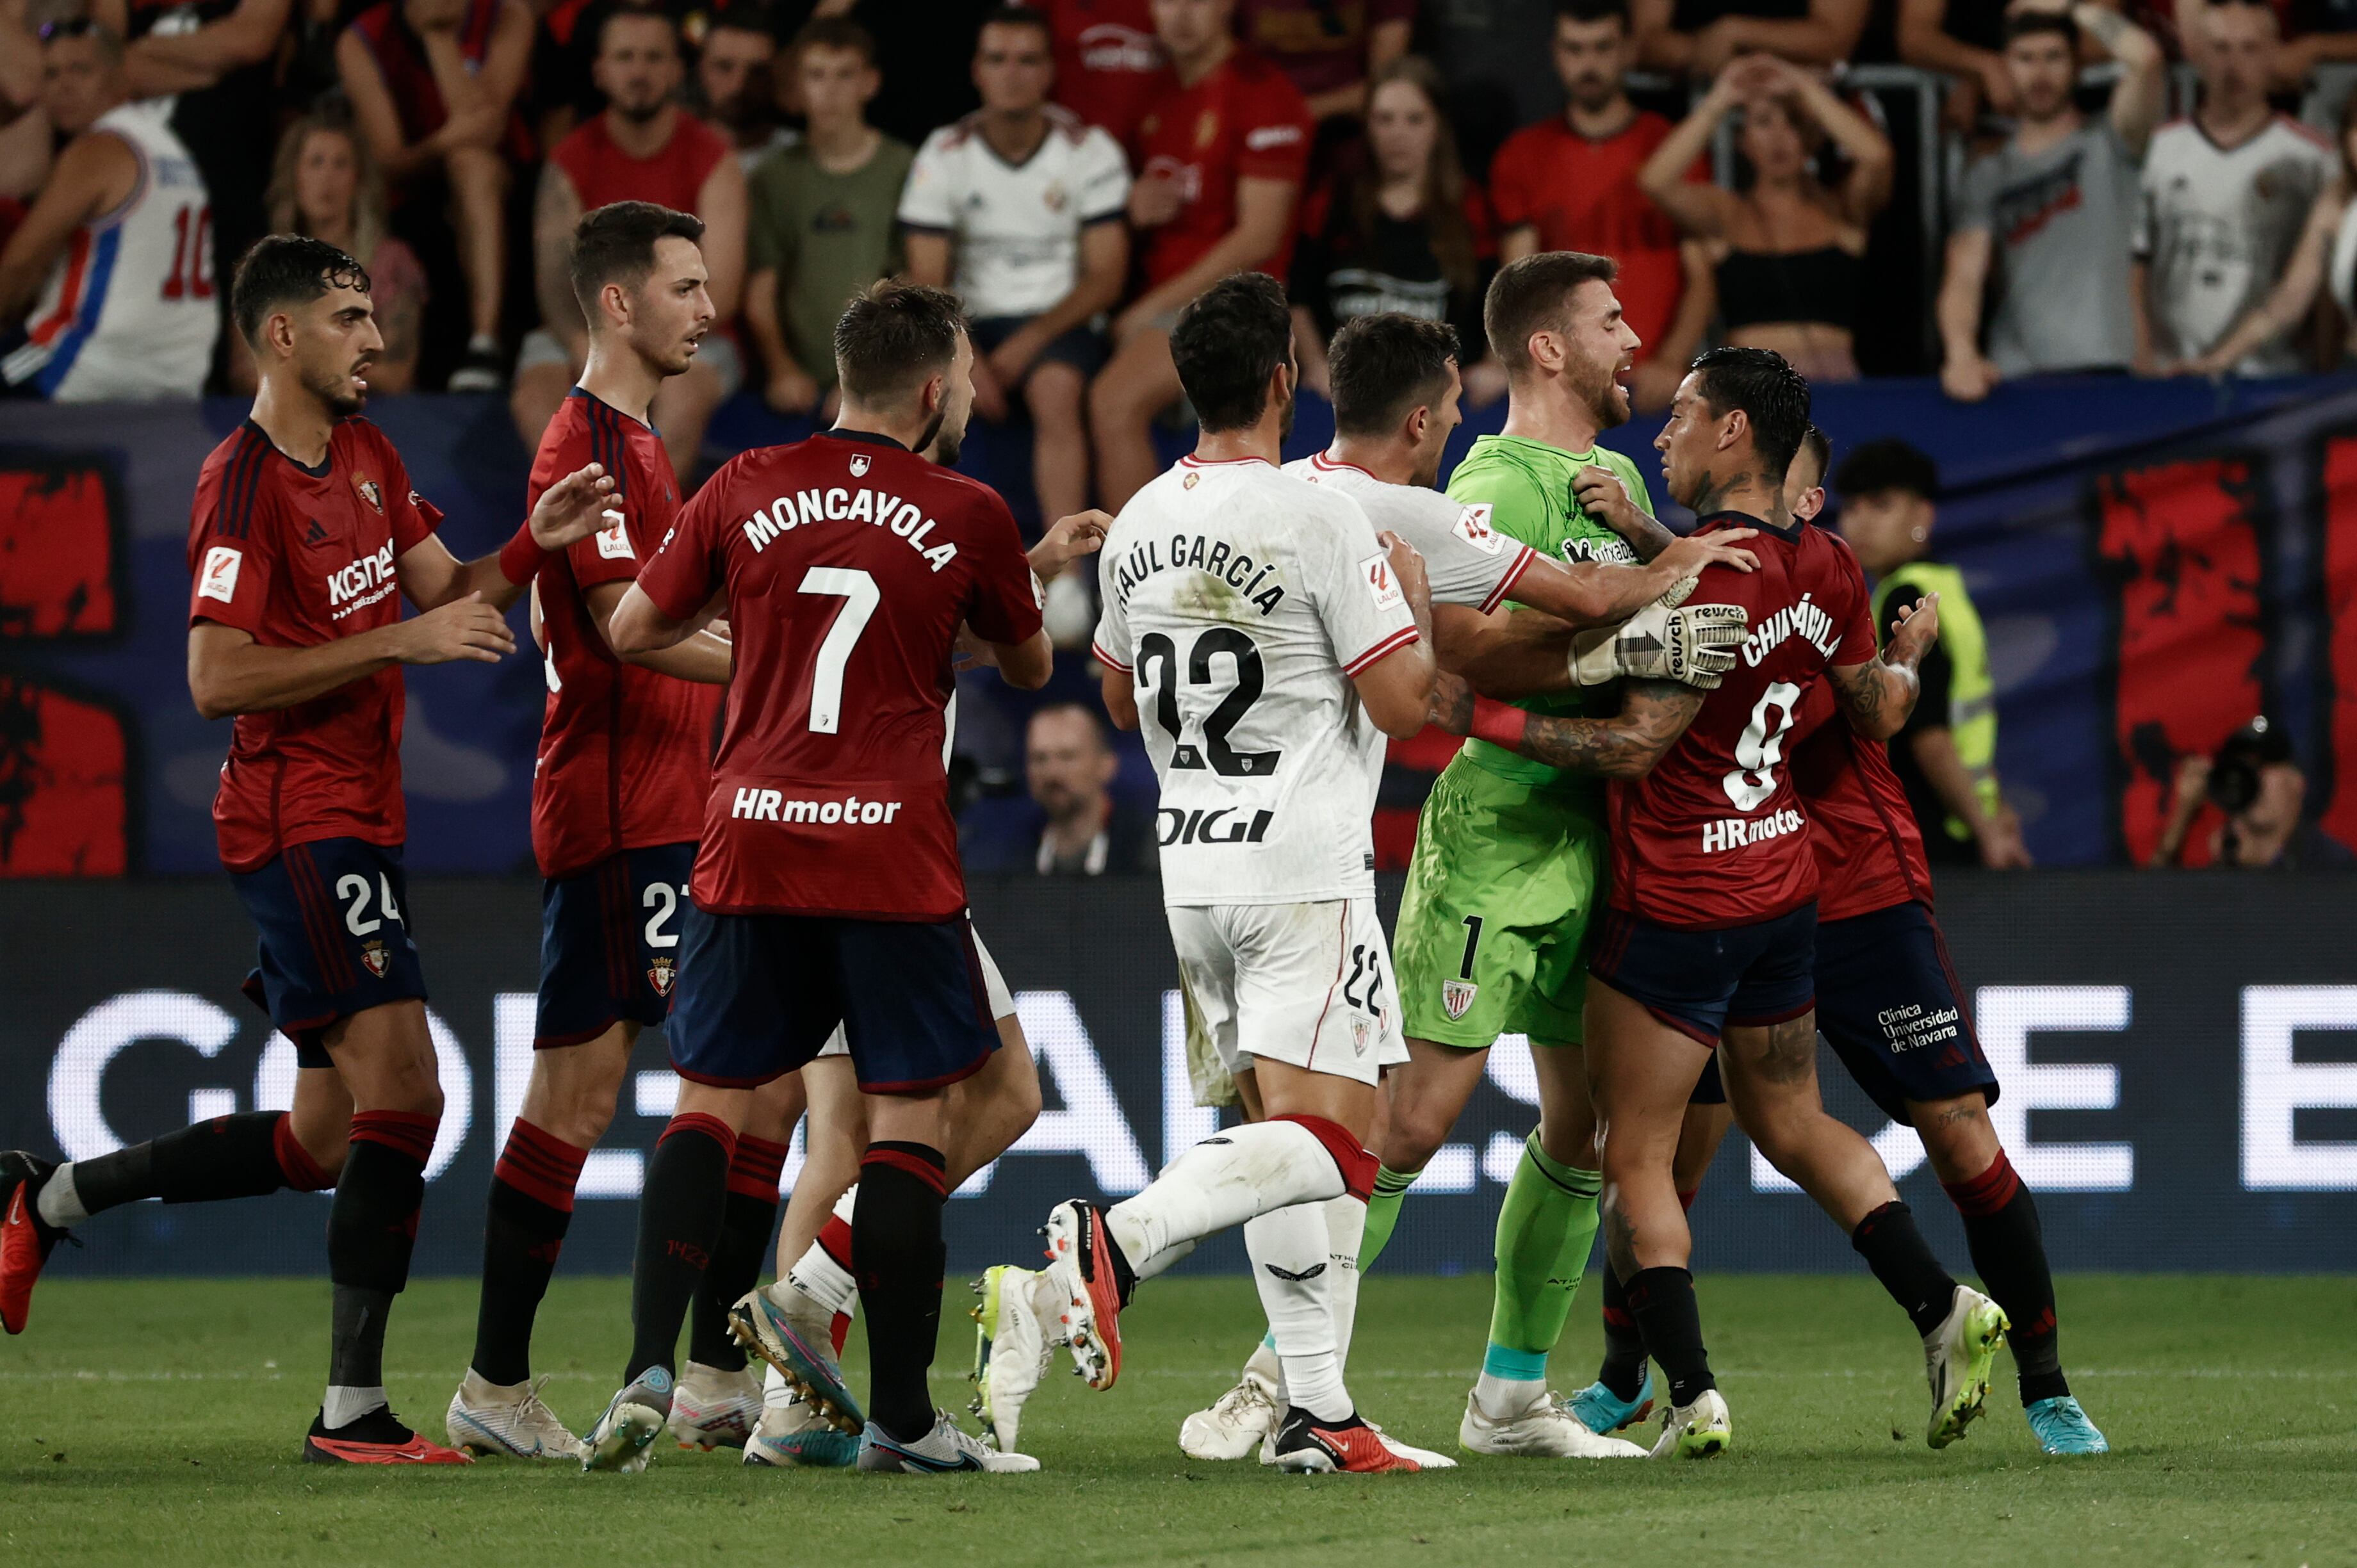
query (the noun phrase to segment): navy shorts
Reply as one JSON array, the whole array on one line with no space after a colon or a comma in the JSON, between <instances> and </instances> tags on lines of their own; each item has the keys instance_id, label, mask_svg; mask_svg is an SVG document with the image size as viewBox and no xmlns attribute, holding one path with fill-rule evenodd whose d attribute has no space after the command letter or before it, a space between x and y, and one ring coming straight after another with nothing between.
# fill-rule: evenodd
<instances>
[{"instance_id":1,"label":"navy shorts","mask_svg":"<svg viewBox=\"0 0 2357 1568\"><path fill-rule=\"evenodd\" d=\"M296 1047L299 1066L317 1069L334 1065L320 1039L325 1030L342 1018L383 1004L428 995L410 924L403 846L378 846L354 838L332 838L292 846L255 871L231 874L232 884L259 931L258 963L242 988Z\"/></svg>"},{"instance_id":2,"label":"navy shorts","mask_svg":"<svg viewBox=\"0 0 2357 1568\"><path fill-rule=\"evenodd\" d=\"M1824 923L1817 930L1815 964L1818 1026L1853 1079L1888 1116L1906 1123L1905 1101L1937 1101L1980 1091L1989 1104L1998 1100L1998 1081L1982 1052L1938 927L1924 905L1911 901L1858 917Z\"/></svg>"},{"instance_id":3,"label":"navy shorts","mask_svg":"<svg viewBox=\"0 0 2357 1568\"><path fill-rule=\"evenodd\" d=\"M1672 928L1620 909L1607 909L1589 973L1645 1006L1656 1018L1713 1049L1727 1026L1760 1026L1783 1022L1810 1011L1814 993L1815 906L1813 902L1760 923L1708 929Z\"/></svg>"},{"instance_id":4,"label":"navy shorts","mask_svg":"<svg viewBox=\"0 0 2357 1568\"><path fill-rule=\"evenodd\" d=\"M678 980L665 1032L674 1069L690 1081L725 1088L753 1087L801 1068L817 1055L840 1023L859 1084L867 1092L916 1092L952 1083L978 1070L1000 1043L969 923L964 915L938 923L880 921L833 917L711 914L692 906L686 912Z\"/></svg>"},{"instance_id":5,"label":"navy shorts","mask_svg":"<svg viewBox=\"0 0 2357 1568\"><path fill-rule=\"evenodd\" d=\"M1104 337L1083 324L1067 329L1044 345L1032 365L1055 362L1071 366L1085 378L1092 377L1108 359ZM969 336L976 355L985 357L1034 318L1022 317L996 317L975 319L969 323Z\"/></svg>"},{"instance_id":6,"label":"navy shorts","mask_svg":"<svg viewBox=\"0 0 2357 1568\"><path fill-rule=\"evenodd\" d=\"M697 845L690 842L628 850L574 875L544 882L541 966L533 1048L559 1048L587 1043L626 1019L650 1027L662 1025L673 987L691 873Z\"/></svg>"},{"instance_id":7,"label":"navy shorts","mask_svg":"<svg viewBox=\"0 0 2357 1568\"><path fill-rule=\"evenodd\" d=\"M1695 1089L1690 1094L1689 1105L1725 1105L1727 1099L1715 1050L1705 1067Z\"/></svg>"}]
</instances>

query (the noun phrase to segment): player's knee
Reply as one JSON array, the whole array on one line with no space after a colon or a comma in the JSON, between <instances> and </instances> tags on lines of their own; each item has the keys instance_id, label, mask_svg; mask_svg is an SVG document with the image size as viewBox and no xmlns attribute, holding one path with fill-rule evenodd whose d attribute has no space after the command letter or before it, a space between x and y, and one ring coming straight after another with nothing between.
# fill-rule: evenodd
<instances>
[{"instance_id":1,"label":"player's knee","mask_svg":"<svg viewBox=\"0 0 2357 1568\"><path fill-rule=\"evenodd\" d=\"M1945 1183L1970 1181L1986 1172L2003 1150L1987 1113L1984 1098L1977 1092L1945 1101L1912 1103L1907 1108L1937 1178Z\"/></svg>"},{"instance_id":2,"label":"player's knee","mask_svg":"<svg viewBox=\"0 0 2357 1568\"><path fill-rule=\"evenodd\" d=\"M1412 1101L1393 1103L1378 1155L1385 1166L1402 1173L1421 1171L1437 1153L1451 1131L1452 1119L1443 1118L1437 1108Z\"/></svg>"}]
</instances>

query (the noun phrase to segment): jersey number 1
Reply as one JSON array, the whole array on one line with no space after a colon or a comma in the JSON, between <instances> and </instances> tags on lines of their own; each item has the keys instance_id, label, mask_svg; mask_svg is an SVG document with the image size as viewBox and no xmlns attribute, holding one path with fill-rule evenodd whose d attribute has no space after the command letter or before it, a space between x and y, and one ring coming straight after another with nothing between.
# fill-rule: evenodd
<instances>
[{"instance_id":1,"label":"jersey number 1","mask_svg":"<svg viewBox=\"0 0 2357 1568\"><path fill-rule=\"evenodd\" d=\"M1752 812L1771 797L1777 787L1775 768L1781 760L1781 746L1796 718L1801 688L1790 682L1770 682L1758 701L1734 750L1737 768L1725 775L1722 782L1726 794L1739 811Z\"/></svg>"},{"instance_id":2,"label":"jersey number 1","mask_svg":"<svg viewBox=\"0 0 2357 1568\"><path fill-rule=\"evenodd\" d=\"M813 566L808 570L798 589L802 594L841 597L845 601L819 646L813 668L808 728L814 733L833 735L838 732L845 668L856 644L880 602L880 594L870 574L859 569Z\"/></svg>"}]
</instances>

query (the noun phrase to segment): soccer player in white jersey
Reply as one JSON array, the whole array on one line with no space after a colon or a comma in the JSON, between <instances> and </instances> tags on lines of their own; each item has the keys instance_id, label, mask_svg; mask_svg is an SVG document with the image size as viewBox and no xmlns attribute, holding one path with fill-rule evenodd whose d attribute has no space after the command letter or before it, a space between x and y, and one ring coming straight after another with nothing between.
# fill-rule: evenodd
<instances>
[{"instance_id":1,"label":"soccer player in white jersey","mask_svg":"<svg viewBox=\"0 0 2357 1568\"><path fill-rule=\"evenodd\" d=\"M1250 1123L1219 1133L1177 1157L1145 1191L1110 1208L1079 1198L1056 1206L1047 1222L1049 1267L1028 1284L1036 1310L1093 1388L1110 1389L1121 1370L1120 1310L1137 1283L1168 1268L1205 1236L1240 1222L1293 1400L1275 1443L1275 1464L1287 1470L1369 1472L1416 1468L1361 1419L1341 1378L1335 1317L1333 1253L1354 1254L1375 1158L1364 1149L1381 1065L1405 1056L1389 990L1389 956L1374 907L1371 820L1386 737L1420 730L1434 682L1424 565L1412 547L1375 531L1355 501L1284 473L1275 466L1297 379L1283 286L1265 274L1227 276L1185 307L1170 336L1175 365L1202 427L1196 452L1134 495L1106 539L1100 575L1103 608L1094 641L1114 723L1143 729L1162 790L1158 816L1164 895L1190 1016L1232 1070L1251 1062Z\"/></svg>"},{"instance_id":2,"label":"soccer player in white jersey","mask_svg":"<svg viewBox=\"0 0 2357 1568\"><path fill-rule=\"evenodd\" d=\"M1676 607L1659 601L1713 563L1748 571L1754 561L1736 534L1677 541L1644 564L1554 562L1489 526L1488 507L1457 501L1433 489L1448 439L1459 422L1458 341L1452 327L1403 314L1377 312L1347 322L1329 347L1337 435L1329 450L1287 464L1285 471L1352 497L1373 522L1415 547L1427 565L1436 658L1446 671L1475 671L1486 694L1522 696L1636 674L1712 682L1732 663L1744 633L1740 614L1728 618L1723 607ZM1179 1445L1193 1458L1241 1459L1258 1450L1265 1460L1286 1397L1272 1337L1254 1353L1236 1388L1182 1424ZM1579 1447L1585 1456L1636 1456L1635 1444L1597 1438L1582 1430ZM1356 1273L1362 1275L1391 1234L1388 1225L1361 1239ZM1339 1347L1347 1363L1351 1314L1338 1322Z\"/></svg>"}]
</instances>

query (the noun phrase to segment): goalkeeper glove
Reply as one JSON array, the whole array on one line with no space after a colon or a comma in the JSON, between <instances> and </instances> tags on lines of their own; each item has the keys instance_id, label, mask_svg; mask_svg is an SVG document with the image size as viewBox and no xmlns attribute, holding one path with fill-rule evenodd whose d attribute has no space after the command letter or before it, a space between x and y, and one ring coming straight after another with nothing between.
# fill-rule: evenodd
<instances>
[{"instance_id":1,"label":"goalkeeper glove","mask_svg":"<svg viewBox=\"0 0 2357 1568\"><path fill-rule=\"evenodd\" d=\"M1589 687L1625 678L1671 681L1706 690L1715 689L1734 664L1738 649L1748 634L1748 618L1742 607L1711 604L1670 608L1656 601L1617 627L1578 633L1573 639L1569 666L1574 684Z\"/></svg>"}]
</instances>

